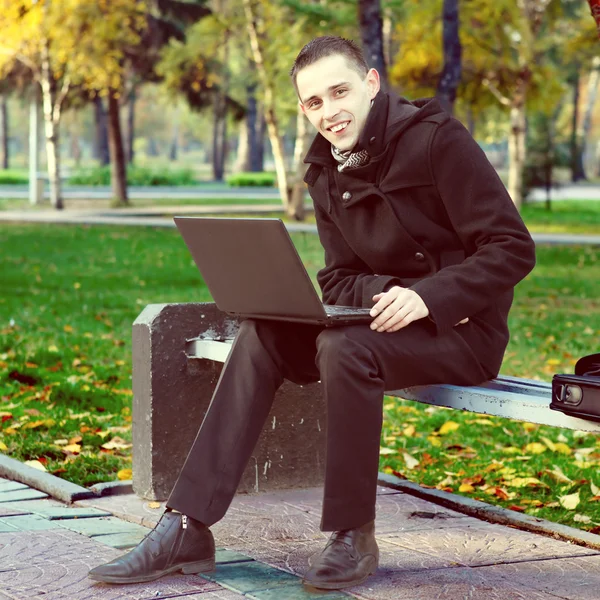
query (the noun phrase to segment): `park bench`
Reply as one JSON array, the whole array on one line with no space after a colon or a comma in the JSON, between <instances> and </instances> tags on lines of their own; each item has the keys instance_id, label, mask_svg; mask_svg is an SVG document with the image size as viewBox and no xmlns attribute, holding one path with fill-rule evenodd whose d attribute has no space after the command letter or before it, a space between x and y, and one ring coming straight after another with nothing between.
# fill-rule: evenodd
<instances>
[{"instance_id":1,"label":"park bench","mask_svg":"<svg viewBox=\"0 0 600 600\"><path fill-rule=\"evenodd\" d=\"M133 487L138 496L162 501L167 498L199 427L239 326L239 321L219 311L213 303L148 305L133 324ZM320 382L302 386L285 381L278 392L270 415L238 491L244 492L321 485L323 476L326 417ZM551 384L534 380L502 376L478 386L431 385L386 391L386 394L434 405L583 431L600 432L600 423L569 416L550 409Z\"/></svg>"}]
</instances>

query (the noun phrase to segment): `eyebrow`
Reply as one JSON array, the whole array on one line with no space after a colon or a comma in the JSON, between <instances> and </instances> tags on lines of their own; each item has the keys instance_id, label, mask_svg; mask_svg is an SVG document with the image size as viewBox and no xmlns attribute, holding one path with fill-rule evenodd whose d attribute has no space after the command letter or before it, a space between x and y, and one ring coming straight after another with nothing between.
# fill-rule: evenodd
<instances>
[{"instance_id":1,"label":"eyebrow","mask_svg":"<svg viewBox=\"0 0 600 600\"><path fill-rule=\"evenodd\" d=\"M351 83L349 82L341 82L333 85L328 88L327 91L330 92L339 87L344 85L348 85ZM315 95L314 95L305 100L302 100L302 103L305 104L309 103L309 102L314 99L319 97Z\"/></svg>"}]
</instances>

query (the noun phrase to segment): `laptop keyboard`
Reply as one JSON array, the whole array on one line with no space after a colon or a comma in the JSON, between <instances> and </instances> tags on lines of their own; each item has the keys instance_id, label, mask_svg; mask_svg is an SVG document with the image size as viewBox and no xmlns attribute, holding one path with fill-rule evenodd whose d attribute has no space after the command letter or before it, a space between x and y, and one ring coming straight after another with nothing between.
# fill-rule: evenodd
<instances>
[{"instance_id":1,"label":"laptop keyboard","mask_svg":"<svg viewBox=\"0 0 600 600\"><path fill-rule=\"evenodd\" d=\"M324 305L325 310L328 316L335 316L358 315L369 315L370 312L370 308L354 307L350 307L330 305Z\"/></svg>"}]
</instances>

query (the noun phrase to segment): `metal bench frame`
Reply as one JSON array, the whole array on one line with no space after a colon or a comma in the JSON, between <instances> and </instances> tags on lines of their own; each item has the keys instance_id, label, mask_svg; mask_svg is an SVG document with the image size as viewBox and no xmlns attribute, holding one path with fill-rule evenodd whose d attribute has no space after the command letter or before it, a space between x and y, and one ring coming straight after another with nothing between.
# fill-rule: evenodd
<instances>
[{"instance_id":1,"label":"metal bench frame","mask_svg":"<svg viewBox=\"0 0 600 600\"><path fill-rule=\"evenodd\" d=\"M413 400L428 404L472 412L499 416L524 421L583 431L600 432L600 422L596 422L569 416L549 408L552 390L550 383L529 379L506 376L500 376L480 386L435 385L411 387L402 390L386 391L387 395ZM218 340L204 337L188 340L186 348L188 359L206 359L225 363L234 339Z\"/></svg>"}]
</instances>

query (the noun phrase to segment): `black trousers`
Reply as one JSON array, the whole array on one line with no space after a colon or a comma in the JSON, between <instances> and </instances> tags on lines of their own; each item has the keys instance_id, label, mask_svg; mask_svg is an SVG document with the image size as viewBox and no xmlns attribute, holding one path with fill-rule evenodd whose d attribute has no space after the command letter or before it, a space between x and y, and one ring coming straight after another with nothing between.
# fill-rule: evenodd
<instances>
[{"instance_id":1,"label":"black trousers","mask_svg":"<svg viewBox=\"0 0 600 600\"><path fill-rule=\"evenodd\" d=\"M230 504L270 410L276 392L284 378L301 385L321 380L327 409L326 470L321 528L324 532L355 528L375 518L375 507L384 391L425 384L446 383L460 385L476 385L494 376L481 365L469 342L476 333L474 324L458 325L448 335L436 336L433 324L423 319L393 333L373 331L365 324L333 328L277 321L249 319L242 322L200 429L166 505L210 526L222 518Z\"/></svg>"}]
</instances>

